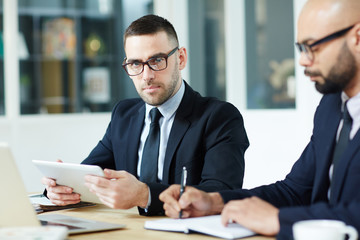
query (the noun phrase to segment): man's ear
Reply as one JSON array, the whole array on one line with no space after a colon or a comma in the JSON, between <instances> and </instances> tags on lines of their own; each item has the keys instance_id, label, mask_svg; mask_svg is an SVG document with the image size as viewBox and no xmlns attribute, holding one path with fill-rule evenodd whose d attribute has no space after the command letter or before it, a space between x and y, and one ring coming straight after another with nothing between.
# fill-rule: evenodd
<instances>
[{"instance_id":1,"label":"man's ear","mask_svg":"<svg viewBox=\"0 0 360 240\"><path fill-rule=\"evenodd\" d=\"M360 23L359 23L354 26L355 33L352 37L351 40L352 45L353 45L356 52L360 53Z\"/></svg>"},{"instance_id":2,"label":"man's ear","mask_svg":"<svg viewBox=\"0 0 360 240\"><path fill-rule=\"evenodd\" d=\"M183 70L186 66L187 62L187 51L185 47L181 47L179 50L179 56L178 54L179 60L179 70Z\"/></svg>"}]
</instances>

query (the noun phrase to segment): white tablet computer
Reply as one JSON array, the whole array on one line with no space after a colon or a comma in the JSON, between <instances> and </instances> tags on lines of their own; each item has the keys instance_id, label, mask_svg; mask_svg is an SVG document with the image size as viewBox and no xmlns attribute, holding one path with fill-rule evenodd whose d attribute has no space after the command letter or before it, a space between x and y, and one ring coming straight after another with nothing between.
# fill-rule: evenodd
<instances>
[{"instance_id":1,"label":"white tablet computer","mask_svg":"<svg viewBox=\"0 0 360 240\"><path fill-rule=\"evenodd\" d=\"M55 179L58 185L64 185L73 188L74 192L81 194L81 201L99 203L101 203L97 196L89 191L87 187L84 184L85 180L84 179L85 175L91 175L104 176L103 170L99 166L93 165L89 165L69 163L49 162L50 161L33 160L32 162L34 163L44 176Z\"/></svg>"}]
</instances>

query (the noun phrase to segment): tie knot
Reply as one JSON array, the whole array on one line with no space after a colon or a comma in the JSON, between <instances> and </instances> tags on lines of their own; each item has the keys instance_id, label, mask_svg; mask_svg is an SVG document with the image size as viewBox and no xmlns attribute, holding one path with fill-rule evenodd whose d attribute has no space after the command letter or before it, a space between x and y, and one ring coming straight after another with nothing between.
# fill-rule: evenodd
<instances>
[{"instance_id":1,"label":"tie knot","mask_svg":"<svg viewBox=\"0 0 360 240\"><path fill-rule=\"evenodd\" d=\"M352 120L351 116L348 111L347 104L347 102L345 102L344 107L343 116L343 120L346 122L350 122L348 123L352 122Z\"/></svg>"},{"instance_id":2,"label":"tie knot","mask_svg":"<svg viewBox=\"0 0 360 240\"><path fill-rule=\"evenodd\" d=\"M160 118L161 118L162 115L158 109L159 108L152 108L150 111L151 124L152 123L158 123Z\"/></svg>"}]
</instances>

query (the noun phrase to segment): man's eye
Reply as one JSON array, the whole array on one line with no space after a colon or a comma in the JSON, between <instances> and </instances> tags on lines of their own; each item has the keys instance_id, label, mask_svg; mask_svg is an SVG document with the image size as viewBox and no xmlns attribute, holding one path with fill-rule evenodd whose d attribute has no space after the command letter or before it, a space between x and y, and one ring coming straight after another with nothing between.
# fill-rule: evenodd
<instances>
[{"instance_id":1,"label":"man's eye","mask_svg":"<svg viewBox=\"0 0 360 240\"><path fill-rule=\"evenodd\" d=\"M315 47L311 47L310 49L311 53L312 51L313 53L318 51L319 50L319 46L313 46Z\"/></svg>"},{"instance_id":2,"label":"man's eye","mask_svg":"<svg viewBox=\"0 0 360 240\"><path fill-rule=\"evenodd\" d=\"M151 65L155 65L163 62L164 60L164 58L160 57L156 58L151 59L151 61L149 62Z\"/></svg>"},{"instance_id":3,"label":"man's eye","mask_svg":"<svg viewBox=\"0 0 360 240\"><path fill-rule=\"evenodd\" d=\"M131 67L138 67L142 65L140 62L133 62L128 65L131 65Z\"/></svg>"}]
</instances>

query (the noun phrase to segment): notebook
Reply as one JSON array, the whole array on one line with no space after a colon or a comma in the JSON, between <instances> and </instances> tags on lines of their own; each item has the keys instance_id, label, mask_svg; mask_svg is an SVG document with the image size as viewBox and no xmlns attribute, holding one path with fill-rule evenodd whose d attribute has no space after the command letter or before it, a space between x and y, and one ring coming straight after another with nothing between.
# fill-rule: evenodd
<instances>
[{"instance_id":1,"label":"notebook","mask_svg":"<svg viewBox=\"0 0 360 240\"><path fill-rule=\"evenodd\" d=\"M188 233L192 231L201 233L221 238L230 239L242 238L256 235L254 232L236 223L229 223L227 227L223 226L221 222L221 215L214 215L212 216L199 217L184 219L162 219L158 220L146 221L144 227L145 229L156 230L168 231L181 232Z\"/></svg>"},{"instance_id":2,"label":"notebook","mask_svg":"<svg viewBox=\"0 0 360 240\"><path fill-rule=\"evenodd\" d=\"M31 226L38 227L42 225L51 226L64 226L68 228L68 234L74 234L88 232L104 231L107 230L121 229L126 226L122 224L115 224L91 220L69 216L58 214L37 215L29 199L14 159L11 153L10 149L6 143L0 143L0 187L1 191L0 204L0 228L7 227L18 227Z\"/></svg>"}]
</instances>

